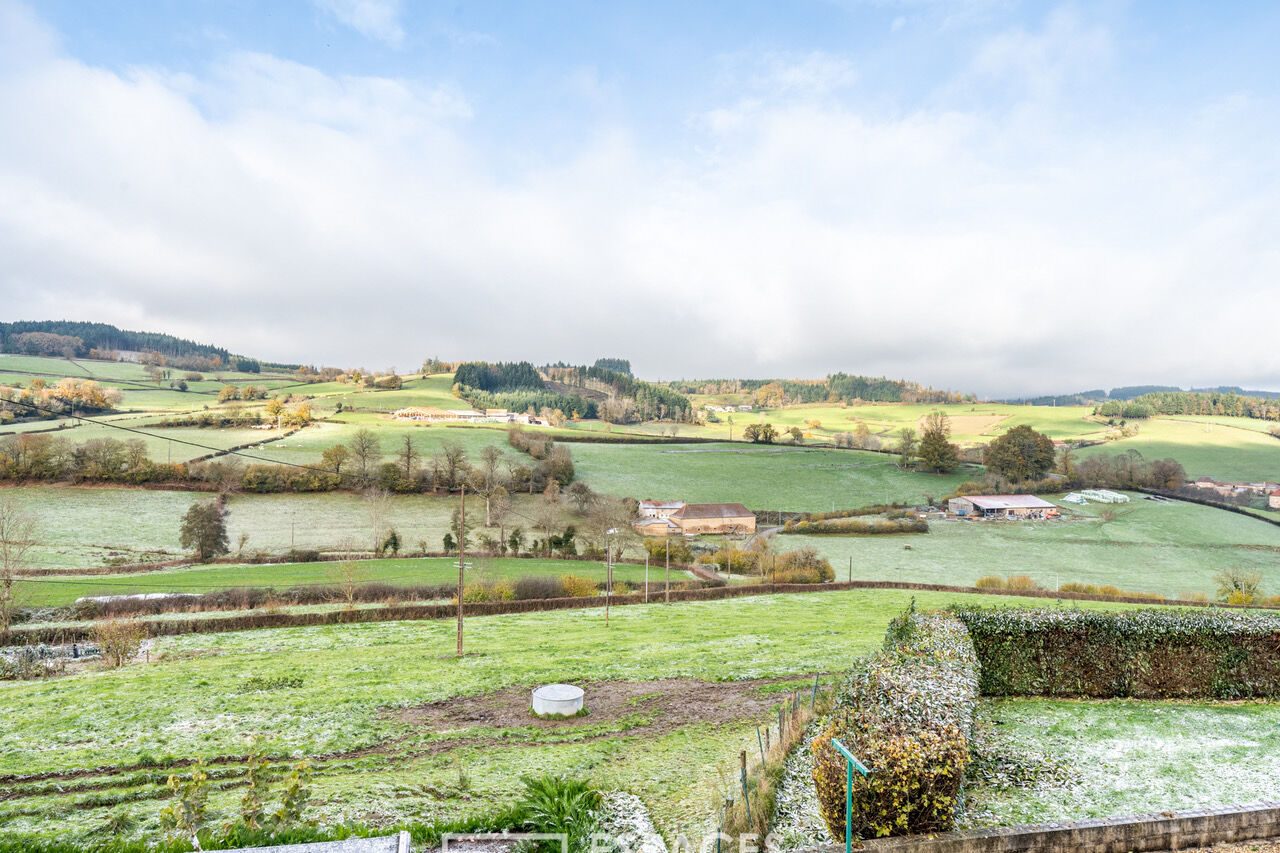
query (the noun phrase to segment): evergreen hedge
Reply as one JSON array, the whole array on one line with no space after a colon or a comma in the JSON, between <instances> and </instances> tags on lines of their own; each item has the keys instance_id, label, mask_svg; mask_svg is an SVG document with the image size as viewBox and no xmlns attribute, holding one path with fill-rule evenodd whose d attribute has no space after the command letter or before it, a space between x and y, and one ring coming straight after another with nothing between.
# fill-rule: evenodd
<instances>
[{"instance_id":1,"label":"evergreen hedge","mask_svg":"<svg viewBox=\"0 0 1280 853\"><path fill-rule=\"evenodd\" d=\"M834 838L843 838L845 827L846 762L830 742L836 737L873 772L867 778L854 774L853 831L859 838L937 832L952 830L967 761L979 683L979 661L964 624L948 614L919 614L912 612L891 622L883 651L856 664L840 692L828 726L813 742L815 783L821 812Z\"/></svg>"},{"instance_id":2,"label":"evergreen hedge","mask_svg":"<svg viewBox=\"0 0 1280 853\"><path fill-rule=\"evenodd\" d=\"M966 626L981 663L981 692L985 695L1018 695L1111 698L1280 698L1280 615L1218 610L1179 611L1147 609L1121 612L1063 609L956 608L953 612Z\"/></svg>"}]
</instances>

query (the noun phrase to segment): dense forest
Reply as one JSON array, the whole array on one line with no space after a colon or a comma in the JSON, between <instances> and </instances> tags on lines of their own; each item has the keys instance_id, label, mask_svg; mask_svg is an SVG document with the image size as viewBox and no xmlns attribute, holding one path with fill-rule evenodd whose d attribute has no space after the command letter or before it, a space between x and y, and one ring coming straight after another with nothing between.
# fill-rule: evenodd
<instances>
[{"instance_id":1,"label":"dense forest","mask_svg":"<svg viewBox=\"0 0 1280 853\"><path fill-rule=\"evenodd\" d=\"M69 354L78 357L86 357L91 349L103 351L121 350L143 352L158 352L167 357L197 357L210 359L217 358L224 364L229 364L232 356L226 349L179 338L168 334L122 330L110 324L70 321L21 321L10 323L0 323L0 352L61 356L67 355L65 345L75 345L77 350ZM77 344L69 339L79 339ZM54 348L58 343L65 346ZM48 351L40 350L44 345Z\"/></svg>"},{"instance_id":2,"label":"dense forest","mask_svg":"<svg viewBox=\"0 0 1280 853\"><path fill-rule=\"evenodd\" d=\"M1097 408L1097 414L1109 417L1141 418L1156 415L1220 415L1244 417L1274 421L1280 420L1280 399L1273 397L1244 396L1233 391L1189 391L1173 390L1145 394L1128 401L1113 401L1105 403Z\"/></svg>"}]
</instances>

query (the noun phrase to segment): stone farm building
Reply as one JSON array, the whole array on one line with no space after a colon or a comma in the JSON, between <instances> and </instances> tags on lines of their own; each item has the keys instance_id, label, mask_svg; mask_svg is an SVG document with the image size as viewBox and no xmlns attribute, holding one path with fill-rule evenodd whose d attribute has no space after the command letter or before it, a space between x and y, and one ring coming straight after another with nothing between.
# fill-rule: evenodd
<instances>
[{"instance_id":1,"label":"stone farm building","mask_svg":"<svg viewBox=\"0 0 1280 853\"><path fill-rule=\"evenodd\" d=\"M948 511L962 517L1036 519L1059 515L1055 505L1037 497L1029 495L980 495L951 498L948 503Z\"/></svg>"},{"instance_id":2,"label":"stone farm building","mask_svg":"<svg viewBox=\"0 0 1280 853\"><path fill-rule=\"evenodd\" d=\"M632 524L638 532L647 536L753 533L756 527L756 516L741 503L686 504L682 502L639 501L640 518Z\"/></svg>"}]
</instances>

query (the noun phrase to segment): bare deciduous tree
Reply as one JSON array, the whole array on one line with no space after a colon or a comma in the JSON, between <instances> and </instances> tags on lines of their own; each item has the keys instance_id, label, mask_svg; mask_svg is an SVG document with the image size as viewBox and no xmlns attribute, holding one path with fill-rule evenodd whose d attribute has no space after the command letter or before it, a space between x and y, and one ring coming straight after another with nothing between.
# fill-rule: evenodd
<instances>
[{"instance_id":1,"label":"bare deciduous tree","mask_svg":"<svg viewBox=\"0 0 1280 853\"><path fill-rule=\"evenodd\" d=\"M11 498L4 497L0 499L0 635L8 636L13 615L19 605L16 591L17 577L26 566L34 541L37 520Z\"/></svg>"},{"instance_id":2,"label":"bare deciduous tree","mask_svg":"<svg viewBox=\"0 0 1280 853\"><path fill-rule=\"evenodd\" d=\"M383 489L371 488L364 493L364 501L369 521L371 532L372 552L377 553L387 534L388 526L387 520L390 508L390 494Z\"/></svg>"}]
</instances>

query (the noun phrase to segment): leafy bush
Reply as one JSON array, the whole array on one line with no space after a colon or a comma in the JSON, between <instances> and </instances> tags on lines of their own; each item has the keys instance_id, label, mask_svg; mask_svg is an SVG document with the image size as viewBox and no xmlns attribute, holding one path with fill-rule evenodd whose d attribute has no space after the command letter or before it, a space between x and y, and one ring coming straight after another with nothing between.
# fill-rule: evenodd
<instances>
[{"instance_id":1,"label":"leafy bush","mask_svg":"<svg viewBox=\"0 0 1280 853\"><path fill-rule=\"evenodd\" d=\"M841 520L799 521L789 520L784 525L783 532L789 534L822 535L869 535L892 534L916 534L929 532L927 521L916 518L905 518L878 520L864 520L855 518Z\"/></svg>"},{"instance_id":2,"label":"leafy bush","mask_svg":"<svg viewBox=\"0 0 1280 853\"><path fill-rule=\"evenodd\" d=\"M1005 579L997 575L992 575L979 578L975 584L976 588L983 589L1008 589L1008 583Z\"/></svg>"},{"instance_id":3,"label":"leafy bush","mask_svg":"<svg viewBox=\"0 0 1280 853\"><path fill-rule=\"evenodd\" d=\"M567 597L587 597L596 595L598 590L598 584L593 578L571 575L564 575L559 578Z\"/></svg>"},{"instance_id":4,"label":"leafy bush","mask_svg":"<svg viewBox=\"0 0 1280 853\"><path fill-rule=\"evenodd\" d=\"M689 564L693 557L691 544L682 538L659 538L649 537L644 540L644 547L652 562L662 563L667 559L668 551L672 562Z\"/></svg>"},{"instance_id":5,"label":"leafy bush","mask_svg":"<svg viewBox=\"0 0 1280 853\"><path fill-rule=\"evenodd\" d=\"M558 776L526 777L522 780L525 788L519 807L525 814L524 829L541 833L566 833L569 837L569 850L580 849L596 821L596 816L602 800L601 794L585 782ZM559 850L559 844L547 843L548 849Z\"/></svg>"},{"instance_id":6,"label":"leafy bush","mask_svg":"<svg viewBox=\"0 0 1280 853\"><path fill-rule=\"evenodd\" d=\"M852 831L860 838L945 831L952 828L969 752L968 744L978 692L979 662L964 625L952 616L912 612L892 622L882 652L855 665L837 700L830 724L813 742L815 784L823 817L834 837L842 837L845 830L845 759L830 743L836 737L873 771L869 777L854 776Z\"/></svg>"},{"instance_id":7,"label":"leafy bush","mask_svg":"<svg viewBox=\"0 0 1280 853\"><path fill-rule=\"evenodd\" d=\"M1022 591L1038 590L1042 588L1034 579L1026 575L1015 575L1008 578L1006 588L1011 590Z\"/></svg>"},{"instance_id":8,"label":"leafy bush","mask_svg":"<svg viewBox=\"0 0 1280 853\"><path fill-rule=\"evenodd\" d=\"M111 621L94 627L94 640L101 650L104 664L109 667L120 667L137 656L147 636L146 628L140 624L126 621Z\"/></svg>"},{"instance_id":9,"label":"leafy bush","mask_svg":"<svg viewBox=\"0 0 1280 853\"><path fill-rule=\"evenodd\" d=\"M793 551L784 553L778 557L775 572L775 581L782 583L819 583L834 581L834 571L829 561L825 558L814 547L804 547Z\"/></svg>"},{"instance_id":10,"label":"leafy bush","mask_svg":"<svg viewBox=\"0 0 1280 853\"><path fill-rule=\"evenodd\" d=\"M956 616L965 623L982 664L982 693L990 695L1020 695L1158 698L1280 698L1280 615L1242 612L1150 610L1118 612L1054 609L956 608Z\"/></svg>"},{"instance_id":11,"label":"leafy bush","mask_svg":"<svg viewBox=\"0 0 1280 853\"><path fill-rule=\"evenodd\" d=\"M516 580L514 586L515 598L519 600L536 600L565 597L567 594L561 578L543 577L533 576L531 577L522 577Z\"/></svg>"}]
</instances>

